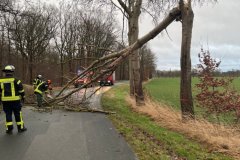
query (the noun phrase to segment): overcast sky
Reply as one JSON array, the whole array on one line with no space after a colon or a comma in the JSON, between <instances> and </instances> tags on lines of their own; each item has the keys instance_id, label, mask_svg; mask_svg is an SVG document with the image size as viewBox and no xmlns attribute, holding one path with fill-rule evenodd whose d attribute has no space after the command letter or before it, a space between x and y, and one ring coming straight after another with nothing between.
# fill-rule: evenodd
<instances>
[{"instance_id":1,"label":"overcast sky","mask_svg":"<svg viewBox=\"0 0 240 160\"><path fill-rule=\"evenodd\" d=\"M213 58L219 58L222 62L219 68L223 71L235 69L240 69L240 19L240 0L221 0L215 5L210 4L200 7L196 5L193 9L195 14L194 21L193 29L192 46L191 52L192 64L193 68L198 62L198 54L202 46L206 51L208 48ZM170 70L180 69L180 57L181 35L181 26L180 22L173 22L167 29L169 35L171 39L169 39L166 33L160 35L156 38L150 42L150 46L156 55L157 59L157 69L162 70ZM153 27L151 22L149 18L142 18L141 21L140 34L142 35L149 31Z\"/></svg>"},{"instance_id":2,"label":"overcast sky","mask_svg":"<svg viewBox=\"0 0 240 160\"><path fill-rule=\"evenodd\" d=\"M240 70L240 19L240 0L218 0L218 3L214 5L212 4L206 4L202 6L194 6L193 8L195 16L194 20L192 42L191 56L192 60L192 67L196 66L199 62L197 56L202 46L204 50L209 50L213 58L219 59L222 61L220 67L221 70L224 71L235 69ZM166 32L160 35L156 38L150 41L150 47L156 55L157 59L156 61L157 65L157 69L162 70L180 70L180 57L181 35L181 22L173 22L167 29L170 39L167 35ZM145 16L144 18L142 17L140 21L140 37L150 31L154 27L152 23L151 18ZM44 0L47 2L56 2L59 0Z\"/></svg>"}]
</instances>

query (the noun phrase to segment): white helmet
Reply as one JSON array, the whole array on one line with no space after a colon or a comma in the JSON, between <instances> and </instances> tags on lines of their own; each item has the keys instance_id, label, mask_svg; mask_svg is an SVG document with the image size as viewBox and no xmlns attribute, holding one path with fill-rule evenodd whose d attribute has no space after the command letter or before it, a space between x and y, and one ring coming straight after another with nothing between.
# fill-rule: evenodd
<instances>
[{"instance_id":1,"label":"white helmet","mask_svg":"<svg viewBox=\"0 0 240 160\"><path fill-rule=\"evenodd\" d=\"M42 75L40 75L36 76L40 79L42 78Z\"/></svg>"},{"instance_id":2,"label":"white helmet","mask_svg":"<svg viewBox=\"0 0 240 160\"><path fill-rule=\"evenodd\" d=\"M12 65L9 65L5 66L5 68L1 71L6 72L14 72L15 71L15 67Z\"/></svg>"}]
</instances>

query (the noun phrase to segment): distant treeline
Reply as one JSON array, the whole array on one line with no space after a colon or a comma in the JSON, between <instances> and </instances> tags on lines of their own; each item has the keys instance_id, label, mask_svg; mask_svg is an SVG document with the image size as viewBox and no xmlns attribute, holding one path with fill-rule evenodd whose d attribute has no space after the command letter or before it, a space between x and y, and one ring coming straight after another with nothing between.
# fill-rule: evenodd
<instances>
[{"instance_id":1,"label":"distant treeline","mask_svg":"<svg viewBox=\"0 0 240 160\"><path fill-rule=\"evenodd\" d=\"M54 85L63 85L73 78L81 68L86 68L94 61L104 56L124 49L126 46L122 39L121 30L117 22L112 13L100 8L91 11L81 3L81 7L63 0L56 6L48 5L39 1L39 3L25 3L19 8L17 3L11 0L0 1L0 69L9 64L14 65L16 69L15 76L20 79L24 83L31 84L33 79L39 74L43 75L44 80L51 79ZM139 50L141 70L141 78L145 80L151 78L155 71L156 65L155 61L156 59L155 55L146 44ZM116 70L115 74L117 80L125 80L129 79L129 66L128 57ZM4 75L0 72L0 78Z\"/></svg>"},{"instance_id":2,"label":"distant treeline","mask_svg":"<svg viewBox=\"0 0 240 160\"><path fill-rule=\"evenodd\" d=\"M180 71L178 70L173 70L165 71L167 70L161 71L163 70L157 70L155 74L155 77L180 77ZM230 71L217 71L213 73L214 76L219 77L225 77L223 76L230 77L236 77L240 76L240 70L232 70ZM192 71L192 76L194 77L198 75L196 71Z\"/></svg>"}]
</instances>

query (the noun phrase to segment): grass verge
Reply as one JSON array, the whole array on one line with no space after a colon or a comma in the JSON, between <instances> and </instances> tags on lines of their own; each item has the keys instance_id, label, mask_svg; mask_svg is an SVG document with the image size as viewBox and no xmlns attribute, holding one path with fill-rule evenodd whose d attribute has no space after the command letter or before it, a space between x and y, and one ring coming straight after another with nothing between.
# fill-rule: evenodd
<instances>
[{"instance_id":1,"label":"grass verge","mask_svg":"<svg viewBox=\"0 0 240 160\"><path fill-rule=\"evenodd\" d=\"M180 95L180 78L179 78L173 77L175 78L157 78L152 80L144 85L145 88L148 94L152 99L165 104L172 107L177 110L180 111L180 103L179 99ZM195 86L199 82L198 78L192 78L192 88L195 113L197 117L204 117L211 122L215 122L218 123L218 120L215 115L211 114L207 114L207 117L206 114L206 109L203 108L196 105L195 99L195 95L199 92ZM230 125L236 123L236 118L233 114L233 113L226 112L221 114L220 115L219 119L221 123ZM239 79L235 78L232 85L236 90L240 90L240 83L238 83Z\"/></svg>"},{"instance_id":2,"label":"grass verge","mask_svg":"<svg viewBox=\"0 0 240 160\"><path fill-rule=\"evenodd\" d=\"M202 146L202 145L189 139L182 134L177 133L162 127L157 124L153 119L148 116L134 112L131 108L130 104L126 100L128 93L128 85L123 85L113 88L104 94L102 98L102 105L105 110L114 111L118 114L110 115L109 116L113 123L116 127L120 134L122 134L133 149L137 156L141 160L168 160L172 159L181 160L185 159L190 160L229 160L233 158L223 154L210 151L211 150L206 149L206 146Z\"/></svg>"}]
</instances>

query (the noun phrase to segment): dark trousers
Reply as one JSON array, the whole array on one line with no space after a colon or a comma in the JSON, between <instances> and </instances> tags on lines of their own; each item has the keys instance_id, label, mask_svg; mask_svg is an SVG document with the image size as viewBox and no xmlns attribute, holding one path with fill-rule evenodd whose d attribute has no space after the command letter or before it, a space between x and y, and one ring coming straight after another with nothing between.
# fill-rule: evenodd
<instances>
[{"instance_id":1,"label":"dark trousers","mask_svg":"<svg viewBox=\"0 0 240 160\"><path fill-rule=\"evenodd\" d=\"M37 105L38 107L42 107L43 95L39 93L35 92L35 93L37 100Z\"/></svg>"},{"instance_id":2,"label":"dark trousers","mask_svg":"<svg viewBox=\"0 0 240 160\"><path fill-rule=\"evenodd\" d=\"M3 106L3 109L6 115L6 130L11 130L13 129L12 114L14 114L16 123L17 123L18 129L22 129L24 127L24 123L22 119L22 114L21 110L22 106L20 102L21 101L4 101L2 102Z\"/></svg>"}]
</instances>

